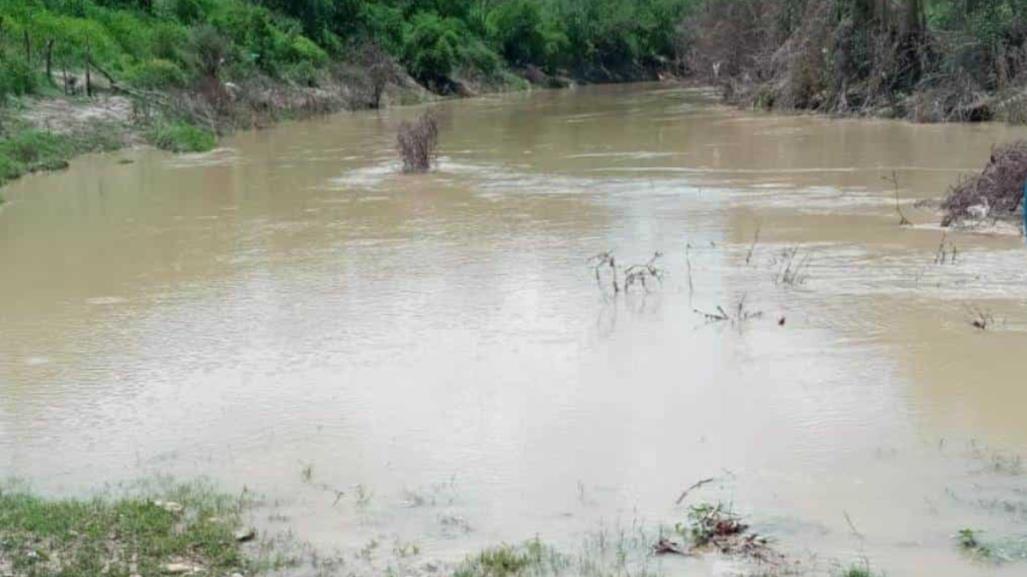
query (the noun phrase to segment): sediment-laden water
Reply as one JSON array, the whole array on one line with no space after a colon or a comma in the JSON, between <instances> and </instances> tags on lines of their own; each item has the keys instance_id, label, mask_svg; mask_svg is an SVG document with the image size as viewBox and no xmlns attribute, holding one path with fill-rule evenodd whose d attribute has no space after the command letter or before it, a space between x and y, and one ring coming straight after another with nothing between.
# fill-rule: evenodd
<instances>
[{"instance_id":1,"label":"sediment-laden water","mask_svg":"<svg viewBox=\"0 0 1027 577\"><path fill-rule=\"evenodd\" d=\"M24 178L5 189L0 224L0 475L27 479L44 492L79 493L109 482L161 474L210 477L230 489L248 488L277 500L276 522L321 547L359 549L371 540L416 543L424 557L456 558L483 545L535 537L568 547L598 528L671 525L685 516L674 500L690 483L714 477L686 501L727 500L788 553L845 562L863 555L891 575L1018 575L1027 565L977 563L956 549L953 534L967 526L1007 542L1027 534L1027 478L1015 456L1027 450L1027 306L1027 250L1018 236L947 233L914 200L941 196L953 181L984 164L992 144L1027 135L1027 130L999 125L932 125L753 114L719 106L711 95L662 84L497 96L435 105L443 125L439 170L424 176L400 175L393 148L395 127L419 108L339 115L235 136L212 154L178 157L144 149L78 159L67 172ZM609 250L622 266L645 262L659 250L663 284L616 295L596 284L588 259ZM662 570L718 573L718 564L667 559ZM739 301L748 321L709 322L701 312L739 317ZM898 227L896 187L902 211L918 225Z\"/></svg>"}]
</instances>

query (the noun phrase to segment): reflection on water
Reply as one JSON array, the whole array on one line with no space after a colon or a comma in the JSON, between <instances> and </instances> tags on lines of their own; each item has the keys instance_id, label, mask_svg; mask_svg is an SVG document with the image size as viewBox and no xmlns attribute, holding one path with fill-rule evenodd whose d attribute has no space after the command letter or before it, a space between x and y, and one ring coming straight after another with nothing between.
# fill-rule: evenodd
<instances>
[{"instance_id":1,"label":"reflection on water","mask_svg":"<svg viewBox=\"0 0 1027 577\"><path fill-rule=\"evenodd\" d=\"M949 234L960 254L955 264L933 264L941 233L912 201L941 194L963 171L982 164L994 143L1023 135L1023 129L999 126L951 126L755 115L716 106L704 92L649 85L513 95L439 104L444 125L440 169L424 177L397 174L392 144L395 125L417 109L344 115L238 135L209 155L175 157L144 150L80 159L66 173L29 177L6 189L0 231L0 472L33 480L42 490L71 491L150 474L208 475L231 487L248 487L279 499L298 534L321 545L355 547L380 534L418 542L428 555L455 556L486 543L532 537L568 542L601 523L679 521L673 501L683 487L712 474L721 481L706 496L730 499L791 549L844 558L862 552L895 574L969 575L996 570L968 563L951 547L951 534L968 523L1001 533L1025 519L972 506L974 489L992 482L976 468L969 441L1010 454L1027 447L1020 352L1027 347L1027 311L1020 296L1027 269L1020 238ZM663 250L664 284L651 294L601 295L586 260L606 249L626 266ZM792 246L809 256L805 283L780 283L781 253ZM743 323L707 323L695 310L729 309L742 299L762 317ZM986 309L1003 322L983 334L968 325L969 307ZM922 225L897 227L893 170L905 211ZM866 539L854 542L845 511ZM1023 479L1001 489L1023 496ZM299 472L309 465L317 482L305 482Z\"/></svg>"}]
</instances>

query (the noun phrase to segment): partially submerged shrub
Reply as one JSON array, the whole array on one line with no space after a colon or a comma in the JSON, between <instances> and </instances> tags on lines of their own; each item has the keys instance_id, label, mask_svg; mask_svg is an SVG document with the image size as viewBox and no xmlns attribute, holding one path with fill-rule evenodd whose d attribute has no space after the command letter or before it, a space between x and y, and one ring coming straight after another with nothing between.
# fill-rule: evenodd
<instances>
[{"instance_id":1,"label":"partially submerged shrub","mask_svg":"<svg viewBox=\"0 0 1027 577\"><path fill-rule=\"evenodd\" d=\"M181 122L176 122L157 126L151 133L151 139L154 145L162 149L178 153L185 152L206 152L216 147L216 138L213 133L207 130Z\"/></svg>"},{"instance_id":2,"label":"partially submerged shrub","mask_svg":"<svg viewBox=\"0 0 1027 577\"><path fill-rule=\"evenodd\" d=\"M992 152L988 163L980 174L962 181L952 189L942 205L945 214L941 225L948 226L966 220L978 220L991 217L997 217L1014 213L1020 204L1023 197L1024 186L1027 181L1027 141L1018 141L995 148Z\"/></svg>"},{"instance_id":3,"label":"partially submerged shrub","mask_svg":"<svg viewBox=\"0 0 1027 577\"><path fill-rule=\"evenodd\" d=\"M426 112L413 122L404 121L400 124L397 136L397 147L403 162L403 172L427 172L435 161L439 130L437 118L430 112Z\"/></svg>"}]
</instances>

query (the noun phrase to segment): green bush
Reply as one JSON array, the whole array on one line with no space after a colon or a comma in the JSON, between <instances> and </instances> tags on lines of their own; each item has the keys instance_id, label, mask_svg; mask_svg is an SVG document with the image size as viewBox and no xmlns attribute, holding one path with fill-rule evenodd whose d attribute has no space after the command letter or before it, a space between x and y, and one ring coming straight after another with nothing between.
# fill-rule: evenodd
<instances>
[{"instance_id":1,"label":"green bush","mask_svg":"<svg viewBox=\"0 0 1027 577\"><path fill-rule=\"evenodd\" d=\"M470 68L487 77L492 77L498 74L503 68L503 62L501 57L494 51L479 41L475 41L463 46L460 53L460 57Z\"/></svg>"},{"instance_id":2,"label":"green bush","mask_svg":"<svg viewBox=\"0 0 1027 577\"><path fill-rule=\"evenodd\" d=\"M6 59L0 58L0 100L9 95L18 96L35 93L39 87L39 73L35 71L20 59Z\"/></svg>"},{"instance_id":3,"label":"green bush","mask_svg":"<svg viewBox=\"0 0 1027 577\"><path fill-rule=\"evenodd\" d=\"M0 141L0 183L16 178L27 172L67 168L67 159L73 152L67 140L54 134L36 130L23 130L9 135Z\"/></svg>"},{"instance_id":4,"label":"green bush","mask_svg":"<svg viewBox=\"0 0 1027 577\"><path fill-rule=\"evenodd\" d=\"M316 87L320 85L321 76L317 68L308 61L303 61L288 66L285 70L283 74L285 78L298 85L312 87Z\"/></svg>"},{"instance_id":5,"label":"green bush","mask_svg":"<svg viewBox=\"0 0 1027 577\"><path fill-rule=\"evenodd\" d=\"M461 43L458 22L452 19L443 19L431 12L421 12L414 16L404 41L404 62L411 74L417 79L427 82L436 82L448 79L457 61L458 49Z\"/></svg>"},{"instance_id":6,"label":"green bush","mask_svg":"<svg viewBox=\"0 0 1027 577\"><path fill-rule=\"evenodd\" d=\"M181 88L185 87L188 81L186 74L179 66L172 62L162 59L153 59L139 64L129 69L125 80L132 85L146 89L152 89Z\"/></svg>"},{"instance_id":7,"label":"green bush","mask_svg":"<svg viewBox=\"0 0 1027 577\"><path fill-rule=\"evenodd\" d=\"M529 0L511 0L498 5L487 17L487 29L489 37L509 62L516 65L543 64L546 57L546 40L543 30L541 7L537 1Z\"/></svg>"},{"instance_id":8,"label":"green bush","mask_svg":"<svg viewBox=\"0 0 1027 577\"><path fill-rule=\"evenodd\" d=\"M177 153L188 152L205 152L213 149L216 145L216 137L212 132L198 127L181 122L159 125L150 134L153 144L159 148Z\"/></svg>"}]
</instances>

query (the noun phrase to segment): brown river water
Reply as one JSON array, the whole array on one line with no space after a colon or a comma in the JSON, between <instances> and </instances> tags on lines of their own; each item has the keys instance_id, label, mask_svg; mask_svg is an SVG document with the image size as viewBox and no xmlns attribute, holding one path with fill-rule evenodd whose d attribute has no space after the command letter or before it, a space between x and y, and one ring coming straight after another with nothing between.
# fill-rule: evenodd
<instances>
[{"instance_id":1,"label":"brown river water","mask_svg":"<svg viewBox=\"0 0 1027 577\"><path fill-rule=\"evenodd\" d=\"M993 144L1027 136L1027 129L996 125L933 125L756 114L719 106L709 93L666 85L637 85L497 96L432 105L442 120L440 166L431 175L399 175L393 145L397 122L420 113L417 107L345 114L236 135L211 154L178 156L142 149L77 159L66 172L27 177L6 187L0 217L0 477L23 478L44 493L78 495L109 483L158 475L205 476L233 491L248 488L273 500L278 512L268 518L320 547L355 550L372 541L416 543L423 558L457 558L487 544L538 538L568 549L595 531L651 530L683 520L686 505L704 500L729 502L785 552L816 557L821 568L863 557L890 575L1026 575L1027 563L981 564L958 551L952 535L971 526L993 541L1027 539L1027 478L1016 456L1027 452L1027 248L1016 234L948 233L958 257L937 265L938 216L912 201L941 196L954 181L983 164ZM608 249L626 266L662 251L663 284L614 297L598 288L587 259ZM670 574L723 574L732 570L718 561L654 559L648 569ZM733 312L743 297L745 310L763 315L743 322L708 322L693 309ZM793 284L778 279L791 248L805 265ZM681 489L706 476L717 478L674 506ZM904 211L917 226L898 227L893 172ZM986 332L970 326L978 311L994 318Z\"/></svg>"}]
</instances>

